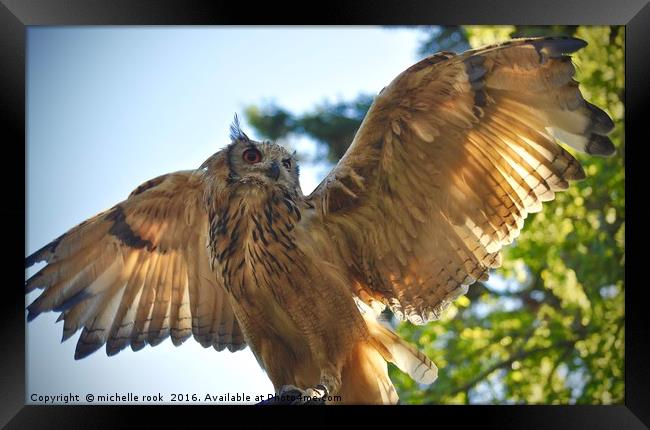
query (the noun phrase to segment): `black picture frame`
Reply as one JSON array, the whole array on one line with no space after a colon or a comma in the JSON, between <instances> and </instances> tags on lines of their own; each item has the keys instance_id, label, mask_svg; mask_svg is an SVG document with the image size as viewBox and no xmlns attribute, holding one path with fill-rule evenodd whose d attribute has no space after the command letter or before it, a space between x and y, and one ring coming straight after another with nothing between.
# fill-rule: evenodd
<instances>
[{"instance_id":1,"label":"black picture frame","mask_svg":"<svg viewBox=\"0 0 650 430\"><path fill-rule=\"evenodd\" d=\"M5 160L2 167L4 199L0 212L4 249L9 251L4 259L9 280L4 282L4 294L1 331L2 347L0 377L0 423L10 428L75 426L96 428L113 427L130 423L133 416L162 418L185 417L194 420L199 413L213 420L234 409L242 417L272 414L291 420L289 412L282 407L254 407L252 412L243 412L241 407L211 406L207 407L177 406L173 408L125 406L25 406L25 328L24 291L20 286L24 281L24 237L17 226L25 223L24 189L19 182L21 167L25 167L25 70L26 26L42 25L221 25L239 22L252 25L266 23L272 15L278 24L515 24L543 25L547 24L626 25L626 54L625 133L632 156L626 159L627 229L626 242L631 250L626 257L626 294L625 405L604 406L438 406L411 408L369 408L361 413L369 419L382 419L388 415L421 414L432 423L452 422L462 428L469 420L501 428L569 428L573 429L648 428L650 424L650 332L642 292L641 274L634 275L643 254L633 252L634 244L643 243L639 218L643 212L637 196L642 190L639 150L648 141L643 107L650 98L648 42L650 38L650 7L647 0L575 1L558 0L521 2L511 1L452 1L436 3L419 0L384 2L329 2L316 6L301 4L210 2L59 0L0 0L0 91L2 116L5 121L4 134L11 136L3 145ZM313 408L307 408L310 415L327 414L327 418L344 408ZM306 425L305 421L297 420L287 425Z\"/></svg>"}]
</instances>

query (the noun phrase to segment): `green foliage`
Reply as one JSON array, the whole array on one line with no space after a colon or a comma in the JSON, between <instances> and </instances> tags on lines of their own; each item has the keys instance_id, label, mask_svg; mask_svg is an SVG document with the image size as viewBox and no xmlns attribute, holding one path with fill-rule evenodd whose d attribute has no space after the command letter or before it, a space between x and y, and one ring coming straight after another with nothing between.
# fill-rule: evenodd
<instances>
[{"instance_id":1,"label":"green foliage","mask_svg":"<svg viewBox=\"0 0 650 430\"><path fill-rule=\"evenodd\" d=\"M422 327L401 322L397 331L425 352L439 367L439 379L433 384L422 388L391 365L390 371L403 403L504 403L599 404L622 403L624 394L624 355L625 175L624 106L624 27L598 26L513 27L467 26L426 30L420 52L428 54L433 47L454 50L466 42L475 47L515 37L538 35L575 35L590 44L573 56L577 66L577 79L586 99L607 111L617 125L610 136L618 151L613 157L605 159L575 154L585 168L587 179L576 183L545 205L542 212L529 215L522 232L513 246L504 249L503 267L497 270L486 283L471 286L467 295L451 305L440 320ZM327 146L329 161L334 161L343 154L372 99L366 95L349 103L323 104L305 115L294 115L274 106L268 116L252 109L247 112L250 123L264 136L279 138L291 133L309 136ZM454 33L460 38L445 42Z\"/></svg>"},{"instance_id":2,"label":"green foliage","mask_svg":"<svg viewBox=\"0 0 650 430\"><path fill-rule=\"evenodd\" d=\"M250 124L265 137L274 141L282 138L294 130L296 121L289 112L273 104L268 104L262 108L255 106L248 106L245 110L245 114Z\"/></svg>"},{"instance_id":3,"label":"green foliage","mask_svg":"<svg viewBox=\"0 0 650 430\"><path fill-rule=\"evenodd\" d=\"M292 115L282 108L274 104L269 104L262 109L252 106L246 108L245 113L250 124L265 138L276 140L287 137L291 133L306 135L327 147L327 159L333 163L337 162L344 154L373 100L373 96L367 95L359 95L356 99L350 102L341 101L336 103L323 102L312 111L301 115Z\"/></svg>"},{"instance_id":4,"label":"green foliage","mask_svg":"<svg viewBox=\"0 0 650 430\"><path fill-rule=\"evenodd\" d=\"M434 26L421 28L421 31L424 36L417 53L422 57L441 51L445 51L462 52L470 48L470 45L467 36L467 32L463 26Z\"/></svg>"},{"instance_id":5,"label":"green foliage","mask_svg":"<svg viewBox=\"0 0 650 430\"><path fill-rule=\"evenodd\" d=\"M513 31L510 35L510 37L515 38L528 37L543 36L547 35L552 36L574 36L578 26L564 25L552 25L550 26L515 26Z\"/></svg>"}]
</instances>

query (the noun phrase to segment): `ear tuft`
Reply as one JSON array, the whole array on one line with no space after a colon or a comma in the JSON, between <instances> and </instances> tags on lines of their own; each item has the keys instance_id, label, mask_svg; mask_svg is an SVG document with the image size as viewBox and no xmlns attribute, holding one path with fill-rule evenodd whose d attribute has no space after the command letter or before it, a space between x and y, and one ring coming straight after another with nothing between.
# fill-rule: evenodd
<instances>
[{"instance_id":1,"label":"ear tuft","mask_svg":"<svg viewBox=\"0 0 650 430\"><path fill-rule=\"evenodd\" d=\"M248 136L242 131L237 114L235 114L233 122L230 126L230 137L232 142L241 141L241 140L245 141L249 140Z\"/></svg>"}]
</instances>

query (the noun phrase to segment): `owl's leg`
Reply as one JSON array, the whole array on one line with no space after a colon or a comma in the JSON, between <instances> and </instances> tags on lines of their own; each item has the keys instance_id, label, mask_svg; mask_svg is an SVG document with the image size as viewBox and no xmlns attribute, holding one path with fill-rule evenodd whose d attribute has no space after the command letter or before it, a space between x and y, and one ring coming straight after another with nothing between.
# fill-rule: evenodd
<instances>
[{"instance_id":1,"label":"owl's leg","mask_svg":"<svg viewBox=\"0 0 650 430\"><path fill-rule=\"evenodd\" d=\"M286 385L282 386L279 393L280 397L289 401L293 404L324 404L331 393L336 393L340 390L341 383L340 370L338 373L334 367L328 367L321 372L320 383L313 388L301 389L292 385Z\"/></svg>"},{"instance_id":2,"label":"owl's leg","mask_svg":"<svg viewBox=\"0 0 650 430\"><path fill-rule=\"evenodd\" d=\"M315 388L321 388L325 390L324 396L326 397L331 394L335 394L338 393L341 387L341 369L331 365L322 369L321 374L320 382Z\"/></svg>"},{"instance_id":3,"label":"owl's leg","mask_svg":"<svg viewBox=\"0 0 650 430\"><path fill-rule=\"evenodd\" d=\"M324 404L327 393L326 387L318 386L315 388L308 388L304 390L293 385L283 385L278 393L279 401L283 404Z\"/></svg>"}]
</instances>

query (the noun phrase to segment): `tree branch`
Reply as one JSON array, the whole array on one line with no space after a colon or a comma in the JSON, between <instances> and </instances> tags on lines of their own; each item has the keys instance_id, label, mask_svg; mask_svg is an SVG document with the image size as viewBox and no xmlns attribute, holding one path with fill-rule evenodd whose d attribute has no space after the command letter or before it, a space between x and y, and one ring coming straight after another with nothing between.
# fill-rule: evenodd
<instances>
[{"instance_id":1,"label":"tree branch","mask_svg":"<svg viewBox=\"0 0 650 430\"><path fill-rule=\"evenodd\" d=\"M564 361L571 352L572 350L572 345L567 345L564 350L558 358L554 364L547 378L545 386L550 387L551 394L555 394L555 390L553 389L552 382L552 378L560 364L564 362Z\"/></svg>"},{"instance_id":2,"label":"tree branch","mask_svg":"<svg viewBox=\"0 0 650 430\"><path fill-rule=\"evenodd\" d=\"M460 392L467 392L477 384L498 369L506 367L512 364L514 361L521 360L529 356L552 349L559 347L570 348L577 342L584 339L582 337L571 340L567 340L552 344L546 347L542 347L526 350L521 349L516 353L512 355L507 359L500 362L496 363L477 375L477 376L466 384L452 391L449 395L452 396Z\"/></svg>"}]
</instances>

